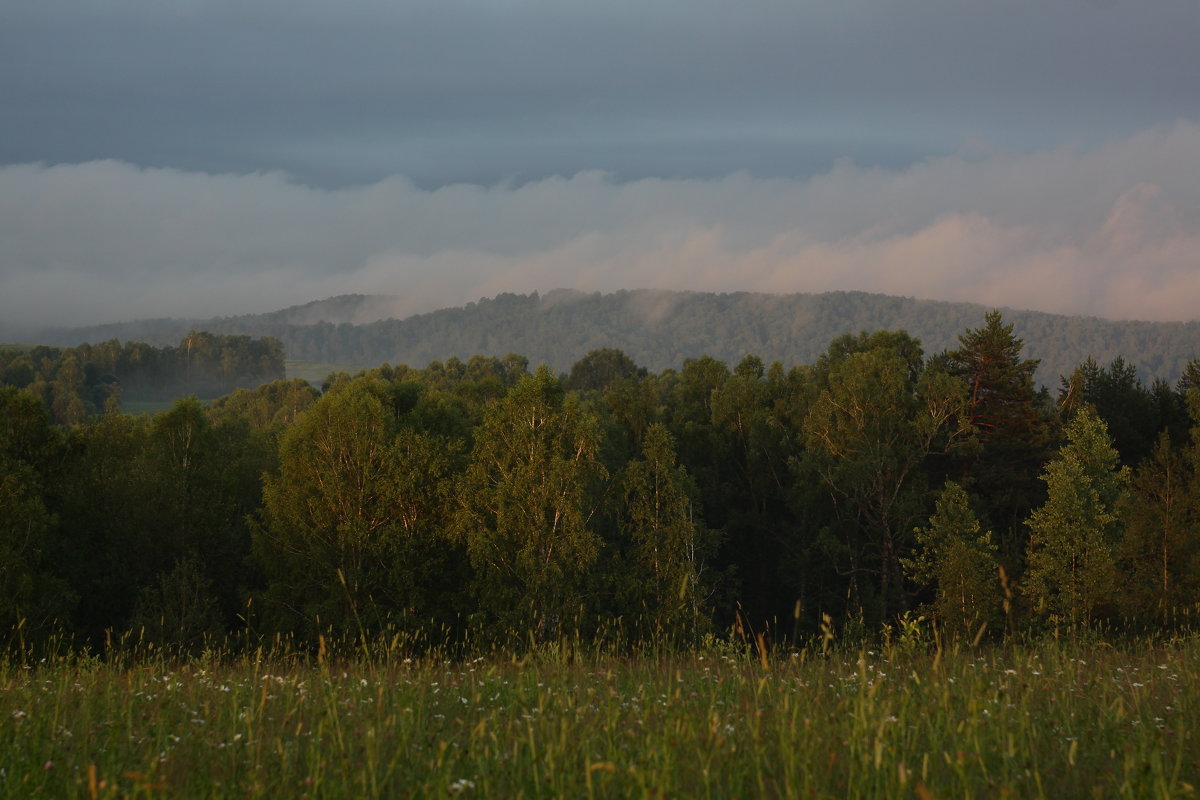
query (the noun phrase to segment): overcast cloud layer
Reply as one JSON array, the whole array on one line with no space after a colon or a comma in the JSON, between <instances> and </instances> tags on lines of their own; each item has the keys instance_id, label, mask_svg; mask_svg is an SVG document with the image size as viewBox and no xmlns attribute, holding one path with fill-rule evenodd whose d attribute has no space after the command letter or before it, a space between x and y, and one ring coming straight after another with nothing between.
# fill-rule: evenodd
<instances>
[{"instance_id":1,"label":"overcast cloud layer","mask_svg":"<svg viewBox=\"0 0 1200 800\"><path fill-rule=\"evenodd\" d=\"M566 287L800 291L854 289L1127 318L1192 319L1200 306L1200 47L1200 4L1192 0L1015 0L999 4L953 0L654 0L581 3L544 0L379 1L191 0L186 2L9 0L0 14L0 327L262 311L349 291L399 294L401 314L505 292Z\"/></svg>"},{"instance_id":2,"label":"overcast cloud layer","mask_svg":"<svg viewBox=\"0 0 1200 800\"><path fill-rule=\"evenodd\" d=\"M934 159L899 171L845 166L811 179L761 179L739 174L716 180L642 180L619 183L597 172L488 189L465 184L424 191L401 177L338 191L299 186L280 174L217 176L132 166L111 161L57 167L15 166L0 169L0 314L14 324L44 323L51 308L59 322L109 321L144 316L200 316L261 311L348 292L397 294L397 315L506 292L565 287L604 291L640 287L794 292L851 289L1121 318L1192 319L1200 304L1200 125L1179 124L1088 150L1064 149L1027 155Z\"/></svg>"}]
</instances>

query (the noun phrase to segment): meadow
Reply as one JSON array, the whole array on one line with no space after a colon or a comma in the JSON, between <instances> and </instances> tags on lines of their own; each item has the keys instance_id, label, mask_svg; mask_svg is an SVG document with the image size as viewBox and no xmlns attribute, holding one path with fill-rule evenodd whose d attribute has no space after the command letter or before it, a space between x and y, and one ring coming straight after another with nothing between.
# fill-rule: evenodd
<instances>
[{"instance_id":1,"label":"meadow","mask_svg":"<svg viewBox=\"0 0 1200 800\"><path fill-rule=\"evenodd\" d=\"M714 798L829 797L1189 797L1200 778L1200 637L1166 643L1118 646L1049 641L933 650L921 645L749 652L719 644L686 654L582 652L564 643L519 657L494 654L476 658L410 657L395 643L349 655L300 655L279 647L237 656L210 654L184 659L144 653L101 660L77 655L6 661L0 667L0 797L688 797Z\"/></svg>"},{"instance_id":2,"label":"meadow","mask_svg":"<svg viewBox=\"0 0 1200 800\"><path fill-rule=\"evenodd\" d=\"M344 372L354 374L361 370L371 368L365 366L306 361L297 359L284 359L286 380L302 379L319 386L331 373Z\"/></svg>"}]
</instances>

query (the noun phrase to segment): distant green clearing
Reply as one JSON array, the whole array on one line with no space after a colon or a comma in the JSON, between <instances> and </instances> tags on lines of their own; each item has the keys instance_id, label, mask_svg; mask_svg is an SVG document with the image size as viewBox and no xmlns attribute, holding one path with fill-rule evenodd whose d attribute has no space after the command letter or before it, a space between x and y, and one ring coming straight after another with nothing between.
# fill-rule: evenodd
<instances>
[{"instance_id":1,"label":"distant green clearing","mask_svg":"<svg viewBox=\"0 0 1200 800\"><path fill-rule=\"evenodd\" d=\"M121 409L126 413L137 415L146 414L157 414L171 409L177 400L146 401L128 400L121 400ZM201 404L208 404L211 400L200 399Z\"/></svg>"},{"instance_id":2,"label":"distant green clearing","mask_svg":"<svg viewBox=\"0 0 1200 800\"><path fill-rule=\"evenodd\" d=\"M367 368L360 366L323 363L290 359L285 361L286 378L290 380L299 378L319 385L333 372L345 372L352 374ZM121 404L122 411L132 414L156 414L170 409L176 400L148 401L122 399ZM200 399L203 404L211 403L212 399Z\"/></svg>"},{"instance_id":3,"label":"distant green clearing","mask_svg":"<svg viewBox=\"0 0 1200 800\"><path fill-rule=\"evenodd\" d=\"M331 373L340 372L345 372L349 374L354 374L359 371L371 368L358 365L335 364L319 362L306 361L294 359L285 359L286 378L290 380L299 378L312 383L321 384Z\"/></svg>"},{"instance_id":4,"label":"distant green clearing","mask_svg":"<svg viewBox=\"0 0 1200 800\"><path fill-rule=\"evenodd\" d=\"M488 798L578 797L711 798L1190 797L1200 780L1200 639L1125 649L1058 642L941 652L890 650L805 651L760 657L725 651L644 656L574 655L568 645L523 658L488 656L471 661L405 657L402 648L319 662L304 657L266 654L179 662L154 657L116 664L76 658L34 666L0 662L0 795L30 797L465 797Z\"/></svg>"}]
</instances>

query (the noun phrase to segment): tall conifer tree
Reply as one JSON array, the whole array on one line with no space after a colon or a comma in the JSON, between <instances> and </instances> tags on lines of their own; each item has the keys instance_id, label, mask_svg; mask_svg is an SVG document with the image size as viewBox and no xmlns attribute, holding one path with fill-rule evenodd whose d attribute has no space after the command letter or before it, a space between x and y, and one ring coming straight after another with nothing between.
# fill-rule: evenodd
<instances>
[{"instance_id":1,"label":"tall conifer tree","mask_svg":"<svg viewBox=\"0 0 1200 800\"><path fill-rule=\"evenodd\" d=\"M980 499L991 527L997 532L1000 556L1011 568L1017 566L1021 549L1021 523L1045 493L1035 476L1050 455L1053 435L1052 418L1038 396L1032 379L1040 361L1021 357L1023 342L1013 334L1013 324L1004 324L999 310L987 313L984 327L968 330L959 337L960 347L948 354L950 371L967 382L969 395L968 418L977 431L980 448L961 461L959 479L969 491Z\"/></svg>"}]
</instances>

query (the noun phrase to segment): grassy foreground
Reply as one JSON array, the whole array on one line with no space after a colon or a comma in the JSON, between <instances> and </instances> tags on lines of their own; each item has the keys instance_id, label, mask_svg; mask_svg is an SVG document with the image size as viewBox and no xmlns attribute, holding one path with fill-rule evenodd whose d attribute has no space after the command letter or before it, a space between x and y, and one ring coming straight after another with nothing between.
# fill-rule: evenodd
<instances>
[{"instance_id":1,"label":"grassy foreground","mask_svg":"<svg viewBox=\"0 0 1200 800\"><path fill-rule=\"evenodd\" d=\"M306 660L271 656L181 661L142 659L121 664L74 658L31 665L0 663L0 797L98 797L708 797L1191 797L1200 778L1200 640L1193 638L1163 646L1132 649L1047 643L934 653L893 650L822 654L808 651L766 660L721 651L674 656L580 657L558 650L519 659L488 657L473 661L410 660L393 651L376 658Z\"/></svg>"}]
</instances>

